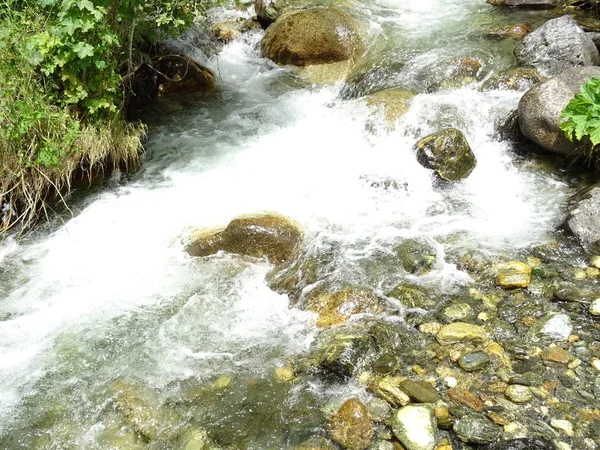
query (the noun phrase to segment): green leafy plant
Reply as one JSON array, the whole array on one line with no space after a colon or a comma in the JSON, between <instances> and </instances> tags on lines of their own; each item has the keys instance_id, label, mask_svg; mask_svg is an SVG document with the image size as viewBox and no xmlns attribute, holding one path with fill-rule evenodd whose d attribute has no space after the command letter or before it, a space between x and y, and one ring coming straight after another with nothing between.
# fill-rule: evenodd
<instances>
[{"instance_id":1,"label":"green leafy plant","mask_svg":"<svg viewBox=\"0 0 600 450\"><path fill-rule=\"evenodd\" d=\"M568 139L574 142L580 141L584 143L587 139L594 148L600 143L600 79L596 78L591 78L588 82L581 87L581 92L575 96L567 105L562 112L560 118L563 120L560 126Z\"/></svg>"}]
</instances>

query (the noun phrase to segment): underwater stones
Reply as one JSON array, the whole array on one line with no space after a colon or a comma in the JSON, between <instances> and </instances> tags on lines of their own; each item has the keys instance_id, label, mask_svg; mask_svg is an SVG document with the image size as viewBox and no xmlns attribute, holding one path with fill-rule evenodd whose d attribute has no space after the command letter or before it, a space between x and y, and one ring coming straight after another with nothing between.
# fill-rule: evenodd
<instances>
[{"instance_id":1,"label":"underwater stones","mask_svg":"<svg viewBox=\"0 0 600 450\"><path fill-rule=\"evenodd\" d=\"M375 107L380 107L383 109L385 119L389 122L394 122L407 113L410 108L412 98L415 97L413 93L409 91L401 89L388 89L371 94L366 97L366 101L367 105Z\"/></svg>"},{"instance_id":2,"label":"underwater stones","mask_svg":"<svg viewBox=\"0 0 600 450\"><path fill-rule=\"evenodd\" d=\"M373 398L368 402L367 407L371 420L378 422L383 422L389 417L391 410L389 403L382 399L378 398Z\"/></svg>"},{"instance_id":3,"label":"underwater stones","mask_svg":"<svg viewBox=\"0 0 600 450\"><path fill-rule=\"evenodd\" d=\"M544 361L552 362L566 365L575 360L575 357L570 353L568 351L556 346L552 346L547 348L542 351L541 356Z\"/></svg>"},{"instance_id":4,"label":"underwater stones","mask_svg":"<svg viewBox=\"0 0 600 450\"><path fill-rule=\"evenodd\" d=\"M208 256L221 250L232 253L259 258L266 257L272 264L277 264L289 259L303 239L303 231L299 224L284 216L272 213L240 216L234 219L223 229L198 230L192 234L190 243L185 250L192 256Z\"/></svg>"},{"instance_id":5,"label":"underwater stones","mask_svg":"<svg viewBox=\"0 0 600 450\"><path fill-rule=\"evenodd\" d=\"M468 353L460 357L459 362L460 367L468 371L473 371L480 370L488 364L490 360L489 356L483 352L475 352L471 353Z\"/></svg>"},{"instance_id":6,"label":"underwater stones","mask_svg":"<svg viewBox=\"0 0 600 450\"><path fill-rule=\"evenodd\" d=\"M526 67L518 67L496 76L489 79L482 85L482 90L485 91L497 89L502 90L525 91L529 89L537 83L544 81L547 78L543 76L534 68Z\"/></svg>"},{"instance_id":7,"label":"underwater stones","mask_svg":"<svg viewBox=\"0 0 600 450\"><path fill-rule=\"evenodd\" d=\"M417 405L410 405L402 408L395 413L392 418L392 429L396 437L407 450L434 450L437 439L437 427L432 407Z\"/></svg>"},{"instance_id":8,"label":"underwater stones","mask_svg":"<svg viewBox=\"0 0 600 450\"><path fill-rule=\"evenodd\" d=\"M230 42L234 40L240 36L240 32L238 28L235 23L229 22L220 22L213 25L212 31L216 38L226 43Z\"/></svg>"},{"instance_id":9,"label":"underwater stones","mask_svg":"<svg viewBox=\"0 0 600 450\"><path fill-rule=\"evenodd\" d=\"M476 163L476 159L464 135L461 131L454 128L448 128L427 136L416 143L414 148L417 153L417 159L420 164L425 167L433 170L443 179L449 181L456 181L467 177L474 170Z\"/></svg>"},{"instance_id":10,"label":"underwater stones","mask_svg":"<svg viewBox=\"0 0 600 450\"><path fill-rule=\"evenodd\" d=\"M160 56L153 60L152 67L159 74L158 87L158 96L165 96L178 93L202 92L215 88L215 75L211 70L195 62L186 56L173 54Z\"/></svg>"},{"instance_id":11,"label":"underwater stones","mask_svg":"<svg viewBox=\"0 0 600 450\"><path fill-rule=\"evenodd\" d=\"M376 314L383 312L384 306L379 298L371 292L367 290L358 288L349 288L329 294L320 296L309 300L307 306L313 311L318 313L317 326L323 328L342 323L355 314L365 313Z\"/></svg>"},{"instance_id":12,"label":"underwater stones","mask_svg":"<svg viewBox=\"0 0 600 450\"><path fill-rule=\"evenodd\" d=\"M465 389L457 388L451 388L446 391L446 393L449 397L463 404L473 410L479 412L483 412L485 406L482 400L478 398L475 394Z\"/></svg>"},{"instance_id":13,"label":"underwater stones","mask_svg":"<svg viewBox=\"0 0 600 450\"><path fill-rule=\"evenodd\" d=\"M589 191L579 202L575 208L570 212L567 221L568 228L586 250L591 252L600 250L600 186L596 186ZM598 73L600 76L600 68L598 68Z\"/></svg>"},{"instance_id":14,"label":"underwater stones","mask_svg":"<svg viewBox=\"0 0 600 450\"><path fill-rule=\"evenodd\" d=\"M554 315L549 315L537 321L528 333L534 338L541 339L559 341L565 342L571 334L573 327L569 316L565 314L552 314Z\"/></svg>"},{"instance_id":15,"label":"underwater stones","mask_svg":"<svg viewBox=\"0 0 600 450\"><path fill-rule=\"evenodd\" d=\"M441 345L448 345L463 342L485 342L488 338L488 334L484 328L480 326L462 322L455 322L450 324L443 326L436 336L436 338Z\"/></svg>"},{"instance_id":16,"label":"underwater stones","mask_svg":"<svg viewBox=\"0 0 600 450\"><path fill-rule=\"evenodd\" d=\"M554 8L558 6L560 0L487 0L487 4L488 3L495 6L510 7L514 7L528 9L550 9Z\"/></svg>"},{"instance_id":17,"label":"underwater stones","mask_svg":"<svg viewBox=\"0 0 600 450\"><path fill-rule=\"evenodd\" d=\"M379 374L388 374L394 372L398 367L398 359L396 356L389 354L384 354L372 363L372 367L373 371Z\"/></svg>"},{"instance_id":18,"label":"underwater stones","mask_svg":"<svg viewBox=\"0 0 600 450\"><path fill-rule=\"evenodd\" d=\"M406 239L394 247L394 251L398 258L403 268L409 273L419 275L429 272L435 265L437 258L437 253L435 248L425 240L419 239Z\"/></svg>"},{"instance_id":19,"label":"underwater stones","mask_svg":"<svg viewBox=\"0 0 600 450\"><path fill-rule=\"evenodd\" d=\"M527 288L531 280L532 268L528 265L521 262L509 262L498 265L497 273L497 285L505 289Z\"/></svg>"},{"instance_id":20,"label":"underwater stones","mask_svg":"<svg viewBox=\"0 0 600 450\"><path fill-rule=\"evenodd\" d=\"M507 440L496 443L480 446L478 450L557 450L555 445L551 440L536 438L521 438L519 439Z\"/></svg>"},{"instance_id":21,"label":"underwater stones","mask_svg":"<svg viewBox=\"0 0 600 450\"><path fill-rule=\"evenodd\" d=\"M333 442L328 439L321 437L316 437L304 442L298 446L293 449L296 450L336 450L339 448Z\"/></svg>"},{"instance_id":22,"label":"underwater stones","mask_svg":"<svg viewBox=\"0 0 600 450\"><path fill-rule=\"evenodd\" d=\"M387 296L398 300L407 308L422 308L428 296L428 292L423 287L412 284L402 284L397 286L387 294Z\"/></svg>"},{"instance_id":23,"label":"underwater stones","mask_svg":"<svg viewBox=\"0 0 600 450\"><path fill-rule=\"evenodd\" d=\"M532 400L533 396L532 392L528 386L521 385L517 384L513 384L508 386L504 393L507 399L515 403L526 403Z\"/></svg>"},{"instance_id":24,"label":"underwater stones","mask_svg":"<svg viewBox=\"0 0 600 450\"><path fill-rule=\"evenodd\" d=\"M483 417L475 415L466 415L456 421L453 430L463 442L468 443L484 444L494 442L499 438L501 431L501 427L492 423L487 419Z\"/></svg>"},{"instance_id":25,"label":"underwater stones","mask_svg":"<svg viewBox=\"0 0 600 450\"><path fill-rule=\"evenodd\" d=\"M598 50L591 39L579 26L574 19L566 15L559 18L550 20L540 27L527 35L515 50L514 53L520 65L535 67L543 76L553 76L573 67L584 66L594 66L600 64L600 56Z\"/></svg>"},{"instance_id":26,"label":"underwater stones","mask_svg":"<svg viewBox=\"0 0 600 450\"><path fill-rule=\"evenodd\" d=\"M387 377L379 378L375 378L370 381L368 385L369 389L379 397L393 406L407 406L410 402L410 398L400 387L400 383L404 380L398 377L391 377Z\"/></svg>"},{"instance_id":27,"label":"underwater stones","mask_svg":"<svg viewBox=\"0 0 600 450\"><path fill-rule=\"evenodd\" d=\"M315 8L283 15L272 25L268 28L262 42L262 50L265 55L278 64L302 66L333 63L354 58L362 51L362 43L358 35L357 25L353 17L344 10L332 8Z\"/></svg>"},{"instance_id":28,"label":"underwater stones","mask_svg":"<svg viewBox=\"0 0 600 450\"><path fill-rule=\"evenodd\" d=\"M485 33L486 36L492 38L497 38L502 39L507 38L522 39L525 35L531 31L531 27L525 23L518 23L516 24L511 24L496 28L492 28Z\"/></svg>"},{"instance_id":29,"label":"underwater stones","mask_svg":"<svg viewBox=\"0 0 600 450\"><path fill-rule=\"evenodd\" d=\"M589 311L592 316L600 316L600 298L598 298L591 303L589 307Z\"/></svg>"},{"instance_id":30,"label":"underwater stones","mask_svg":"<svg viewBox=\"0 0 600 450\"><path fill-rule=\"evenodd\" d=\"M430 383L423 381L414 381L406 378L405 380L401 381L399 385L403 392L407 394L411 400L417 403L434 403L438 401L440 397L437 391Z\"/></svg>"},{"instance_id":31,"label":"underwater stones","mask_svg":"<svg viewBox=\"0 0 600 450\"><path fill-rule=\"evenodd\" d=\"M374 434L373 427L366 407L359 399L353 398L344 402L338 411L330 419L329 426L331 438L345 448L352 450L362 450L368 447Z\"/></svg>"},{"instance_id":32,"label":"underwater stones","mask_svg":"<svg viewBox=\"0 0 600 450\"><path fill-rule=\"evenodd\" d=\"M577 67L568 70L543 82L537 84L524 94L519 103L518 110L519 125L522 132L530 141L553 153L569 156L577 155L577 144L568 140L560 128L561 121L560 116L563 109L574 96L580 92L581 86L587 82L590 78L600 76L600 67Z\"/></svg>"},{"instance_id":33,"label":"underwater stones","mask_svg":"<svg viewBox=\"0 0 600 450\"><path fill-rule=\"evenodd\" d=\"M151 441L155 440L168 441L173 439L178 434L178 425L180 421L178 416L174 411L170 410L159 404L156 404L156 400L150 393L139 390L136 386L123 382L115 382L111 389L114 394L116 407L126 421L141 435L146 439Z\"/></svg>"},{"instance_id":34,"label":"underwater stones","mask_svg":"<svg viewBox=\"0 0 600 450\"><path fill-rule=\"evenodd\" d=\"M191 428L180 437L174 450L220 450L211 440L205 430L198 428Z\"/></svg>"},{"instance_id":35,"label":"underwater stones","mask_svg":"<svg viewBox=\"0 0 600 450\"><path fill-rule=\"evenodd\" d=\"M472 307L467 303L456 303L450 305L443 310L443 314L445 318L451 321L458 321L463 320L468 317L472 314Z\"/></svg>"}]
</instances>

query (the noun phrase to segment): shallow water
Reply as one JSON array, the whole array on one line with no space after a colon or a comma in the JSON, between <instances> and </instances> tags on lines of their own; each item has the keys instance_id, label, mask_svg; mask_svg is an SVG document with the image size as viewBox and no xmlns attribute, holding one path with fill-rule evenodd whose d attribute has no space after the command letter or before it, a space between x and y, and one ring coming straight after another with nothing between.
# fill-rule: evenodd
<instances>
[{"instance_id":1,"label":"shallow water","mask_svg":"<svg viewBox=\"0 0 600 450\"><path fill-rule=\"evenodd\" d=\"M7 239L0 249L0 447L5 448L103 448L102 433L114 420L111 385L120 379L155 391L161 404L183 396L187 384L203 384L229 374L239 389L193 417L209 429L222 429L251 448L280 448L297 443L323 424L317 417L293 428L292 424L351 391L366 396L357 386L304 385L285 389L271 381L274 368L308 349L315 335L314 314L289 307L287 297L271 291L264 281L269 264L226 255L195 259L184 254L182 240L192 227L222 225L238 214L274 210L298 221L307 229L306 247L315 252L335 242L338 282L360 281L378 290L388 283L380 275L365 274L360 262L404 237L423 237L435 244L441 257L427 280L447 289L470 283L468 276L444 259L445 253L458 248L510 255L531 244L549 241L572 189L562 176L521 166L508 144L493 139L494 124L515 107L522 93L502 91L479 92L477 82L459 89L416 95L409 112L392 129L383 125L382 112L368 106L363 99L341 100L341 84L325 87L307 86L295 80L292 74L261 57L257 46L262 32L255 32L228 45L208 63L219 73L219 90L179 110L169 109L152 118L147 159L139 173L125 178L116 173L108 187L74 204L75 217L45 226L18 244ZM390 0L354 5L369 18L369 28L393 50L383 61L402 61L404 68L389 79L418 88L421 75L442 56L479 56L492 71L512 66L510 52L516 41L497 42L479 37L484 27L526 20L541 21L547 13L500 13L482 1ZM468 180L444 186L416 162L412 145L422 136L446 126L456 126L464 132L479 162ZM263 420L276 410L279 419L261 433L248 424L254 407ZM248 379L262 380L244 390Z\"/></svg>"}]
</instances>

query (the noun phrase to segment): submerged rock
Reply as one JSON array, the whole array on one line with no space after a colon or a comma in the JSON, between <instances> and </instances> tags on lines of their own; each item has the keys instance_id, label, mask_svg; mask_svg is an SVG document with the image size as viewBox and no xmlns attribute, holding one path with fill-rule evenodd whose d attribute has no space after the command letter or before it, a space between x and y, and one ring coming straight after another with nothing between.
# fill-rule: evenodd
<instances>
[{"instance_id":1,"label":"submerged rock","mask_svg":"<svg viewBox=\"0 0 600 450\"><path fill-rule=\"evenodd\" d=\"M490 360L489 356L483 352L474 352L463 355L459 360L459 364L462 369L469 371L473 371L480 370L488 364Z\"/></svg>"},{"instance_id":2,"label":"submerged rock","mask_svg":"<svg viewBox=\"0 0 600 450\"><path fill-rule=\"evenodd\" d=\"M523 438L519 439L509 440L482 446L479 447L479 450L556 450L555 444L549 440L537 438Z\"/></svg>"},{"instance_id":3,"label":"submerged rock","mask_svg":"<svg viewBox=\"0 0 600 450\"><path fill-rule=\"evenodd\" d=\"M467 177L474 170L476 163L476 159L463 133L455 128L449 128L425 137L415 144L415 149L417 153L417 160L424 167L435 170L438 175L443 179L449 181L456 181Z\"/></svg>"},{"instance_id":4,"label":"submerged rock","mask_svg":"<svg viewBox=\"0 0 600 450\"><path fill-rule=\"evenodd\" d=\"M380 107L383 109L385 119L389 122L394 122L407 113L410 108L412 98L414 97L414 94L409 91L401 89L390 89L388 90L380 91L366 97L367 105L371 106Z\"/></svg>"},{"instance_id":5,"label":"submerged rock","mask_svg":"<svg viewBox=\"0 0 600 450\"><path fill-rule=\"evenodd\" d=\"M358 27L356 22L350 14L340 9L330 8L316 8L284 15L268 28L262 42L262 49L264 54L276 63L284 65L289 64L299 66L334 63L355 58L362 50L362 43L358 34Z\"/></svg>"},{"instance_id":6,"label":"submerged rock","mask_svg":"<svg viewBox=\"0 0 600 450\"><path fill-rule=\"evenodd\" d=\"M437 440L437 428L432 408L427 406L416 406L410 405L402 408L393 415L392 422L392 429L394 434L407 450L434 450Z\"/></svg>"},{"instance_id":7,"label":"submerged rock","mask_svg":"<svg viewBox=\"0 0 600 450\"><path fill-rule=\"evenodd\" d=\"M600 55L592 40L581 28L574 19L567 15L551 20L536 30L528 34L514 52L520 65L536 67L542 75L549 76L556 75L570 68L581 66L592 66L600 64Z\"/></svg>"},{"instance_id":8,"label":"submerged rock","mask_svg":"<svg viewBox=\"0 0 600 450\"><path fill-rule=\"evenodd\" d=\"M463 342L483 342L487 340L488 334L484 328L480 326L462 322L456 322L443 326L436 337L439 343L443 345L448 345Z\"/></svg>"},{"instance_id":9,"label":"submerged rock","mask_svg":"<svg viewBox=\"0 0 600 450\"><path fill-rule=\"evenodd\" d=\"M515 7L527 9L551 9L557 7L560 1L561 0L487 0L488 3L495 6L511 7Z\"/></svg>"},{"instance_id":10,"label":"submerged rock","mask_svg":"<svg viewBox=\"0 0 600 450\"><path fill-rule=\"evenodd\" d=\"M526 403L532 400L533 396L532 392L528 386L521 385L517 384L509 385L505 392L505 396L510 400L515 403Z\"/></svg>"},{"instance_id":11,"label":"submerged rock","mask_svg":"<svg viewBox=\"0 0 600 450\"><path fill-rule=\"evenodd\" d=\"M311 310L319 314L316 325L319 327L327 327L345 322L348 319L353 315L362 313L377 314L383 312L385 308L381 299L368 290L357 288L349 288L329 294L320 296L313 299L308 300L307 305Z\"/></svg>"},{"instance_id":12,"label":"submerged rock","mask_svg":"<svg viewBox=\"0 0 600 450\"><path fill-rule=\"evenodd\" d=\"M409 273L419 275L429 272L435 265L437 258L436 249L426 241L422 239L407 239L394 247L394 251L398 257L403 268Z\"/></svg>"},{"instance_id":13,"label":"submerged rock","mask_svg":"<svg viewBox=\"0 0 600 450\"><path fill-rule=\"evenodd\" d=\"M503 38L507 38L522 39L525 35L531 31L531 27L525 23L518 23L516 24L511 24L501 27L488 30L485 34L487 37L505 39Z\"/></svg>"},{"instance_id":14,"label":"submerged rock","mask_svg":"<svg viewBox=\"0 0 600 450\"><path fill-rule=\"evenodd\" d=\"M191 256L208 256L221 250L227 252L260 258L265 257L273 264L281 263L291 257L303 239L303 231L299 224L286 217L271 213L240 216L232 220L225 229L198 230L192 234L190 243L185 249Z\"/></svg>"},{"instance_id":15,"label":"submerged rock","mask_svg":"<svg viewBox=\"0 0 600 450\"><path fill-rule=\"evenodd\" d=\"M566 341L571 334L573 328L570 317L565 314L553 314L538 320L530 330L529 333L532 337L539 339L558 341Z\"/></svg>"},{"instance_id":16,"label":"submerged rock","mask_svg":"<svg viewBox=\"0 0 600 450\"><path fill-rule=\"evenodd\" d=\"M434 403L438 401L440 397L437 391L430 383L423 381L417 381L417 382L407 379L400 382L400 387L409 397L412 401L419 403Z\"/></svg>"},{"instance_id":17,"label":"submerged rock","mask_svg":"<svg viewBox=\"0 0 600 450\"><path fill-rule=\"evenodd\" d=\"M220 450L211 440L205 430L198 428L192 428L183 434L176 445L175 450Z\"/></svg>"},{"instance_id":18,"label":"submerged rock","mask_svg":"<svg viewBox=\"0 0 600 450\"><path fill-rule=\"evenodd\" d=\"M456 421L453 430L463 442L470 443L484 444L494 442L500 437L501 427L492 423L486 418L474 415L467 415Z\"/></svg>"},{"instance_id":19,"label":"submerged rock","mask_svg":"<svg viewBox=\"0 0 600 450\"><path fill-rule=\"evenodd\" d=\"M577 238L581 244L587 251L592 252L600 251L600 185L589 191L579 202L576 207L570 212L566 222L569 229Z\"/></svg>"},{"instance_id":20,"label":"submerged rock","mask_svg":"<svg viewBox=\"0 0 600 450\"><path fill-rule=\"evenodd\" d=\"M497 285L505 289L527 288L531 281L532 270L531 267L524 263L520 262L510 262L499 265L498 269L497 276Z\"/></svg>"},{"instance_id":21,"label":"submerged rock","mask_svg":"<svg viewBox=\"0 0 600 450\"><path fill-rule=\"evenodd\" d=\"M511 70L489 79L482 85L482 90L485 91L497 89L502 90L527 91L537 83L544 81L546 77L542 76L536 69L528 67L520 67Z\"/></svg>"},{"instance_id":22,"label":"submerged rock","mask_svg":"<svg viewBox=\"0 0 600 450\"><path fill-rule=\"evenodd\" d=\"M548 80L538 84L525 93L519 102L518 113L520 129L527 138L550 152L568 156L573 156L577 154L577 145L566 138L560 127L561 120L560 115L567 104L580 90L581 86L587 82L590 78L600 76L600 67L577 67L566 71Z\"/></svg>"},{"instance_id":23,"label":"submerged rock","mask_svg":"<svg viewBox=\"0 0 600 450\"><path fill-rule=\"evenodd\" d=\"M337 450L338 448L335 443L334 443L328 439L321 437L316 437L304 442L298 446L293 449L296 450Z\"/></svg>"},{"instance_id":24,"label":"submerged rock","mask_svg":"<svg viewBox=\"0 0 600 450\"><path fill-rule=\"evenodd\" d=\"M362 450L368 447L374 434L373 428L368 411L364 404L360 400L352 398L344 402L338 411L334 414L329 423L330 433L333 440L337 442L345 448L352 450Z\"/></svg>"}]
</instances>

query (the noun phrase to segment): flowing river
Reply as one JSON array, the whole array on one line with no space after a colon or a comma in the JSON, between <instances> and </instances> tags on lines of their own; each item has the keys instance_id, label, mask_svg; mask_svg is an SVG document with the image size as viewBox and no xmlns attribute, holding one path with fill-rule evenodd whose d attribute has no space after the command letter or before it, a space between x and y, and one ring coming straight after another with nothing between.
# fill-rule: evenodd
<instances>
[{"instance_id":1,"label":"flowing river","mask_svg":"<svg viewBox=\"0 0 600 450\"><path fill-rule=\"evenodd\" d=\"M408 112L391 127L386 125L381 111L360 98L343 99L341 83L322 87L299 82L287 68L279 68L259 54L262 31L255 30L228 44L207 62L219 75L219 90L151 118L147 155L140 171L132 175L115 174L106 186L75 201L72 214L61 214L19 242L7 237L0 249L0 448L13 449L171 448L163 444L128 441L113 403L115 382L147 390L148 402L177 414L176 427L199 423L226 448L291 448L326 427L320 412L351 393L368 400L369 396L356 380L332 385L312 380L286 386L273 381L273 370L309 350L317 332L314 313L289 306L288 296L271 291L265 280L270 264L225 254L195 259L185 254L183 240L191 228L223 225L239 214L272 210L293 218L306 229L305 247L308 253L334 247L335 268L329 275L336 283L355 282L383 293L399 280L383 272L369 272L362 263L400 238L419 237L436 246L437 266L420 280L447 294L473 282L447 255L472 248L489 255L515 256L521 248L550 241L574 187L568 175L545 169L545 163L520 157L509 144L494 137L495 124L515 108L523 92L496 90L480 92L480 83L415 96ZM479 57L490 74L511 67L515 40L490 40L481 36L489 27L526 21L538 24L550 13L501 11L479 0L376 0L353 5L370 24L387 82L422 91L442 62L454 57ZM477 158L477 167L465 181L443 185L417 162L412 147L419 138L448 125L463 130ZM185 406L200 386L213 386L232 385L225 395L203 394L201 405Z\"/></svg>"}]
</instances>

